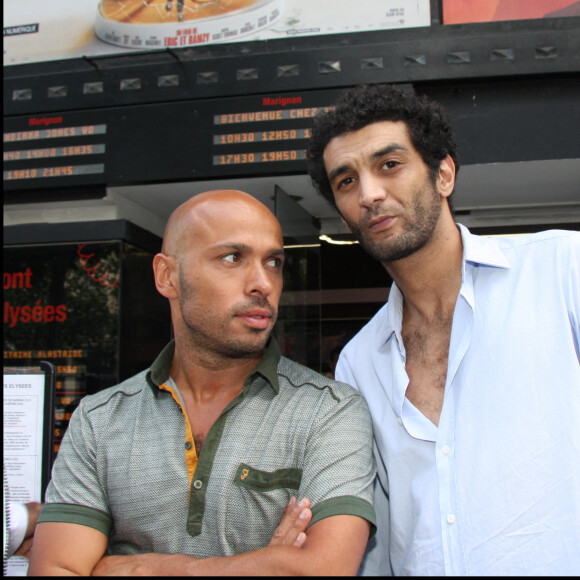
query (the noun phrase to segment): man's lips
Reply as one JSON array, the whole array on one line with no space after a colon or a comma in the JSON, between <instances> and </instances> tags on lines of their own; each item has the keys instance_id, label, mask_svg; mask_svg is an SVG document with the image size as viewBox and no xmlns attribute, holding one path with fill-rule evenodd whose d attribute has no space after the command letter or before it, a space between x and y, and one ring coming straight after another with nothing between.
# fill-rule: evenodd
<instances>
[{"instance_id":1,"label":"man's lips","mask_svg":"<svg viewBox=\"0 0 580 580\"><path fill-rule=\"evenodd\" d=\"M246 311L239 314L237 316L250 326L254 328L263 329L267 328L270 324L273 313L266 309L251 309L253 310Z\"/></svg>"},{"instance_id":2,"label":"man's lips","mask_svg":"<svg viewBox=\"0 0 580 580\"><path fill-rule=\"evenodd\" d=\"M381 231L388 228L393 222L396 218L396 216L388 215L383 215L385 216L380 216L373 219L369 222L368 229L375 232L377 231Z\"/></svg>"}]
</instances>

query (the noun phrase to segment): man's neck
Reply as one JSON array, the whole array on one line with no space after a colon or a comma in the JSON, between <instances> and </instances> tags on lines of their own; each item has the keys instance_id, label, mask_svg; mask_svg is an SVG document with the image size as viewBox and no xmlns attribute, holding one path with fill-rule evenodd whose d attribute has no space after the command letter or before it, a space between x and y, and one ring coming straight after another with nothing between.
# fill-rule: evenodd
<instances>
[{"instance_id":1,"label":"man's neck","mask_svg":"<svg viewBox=\"0 0 580 580\"><path fill-rule=\"evenodd\" d=\"M429 321L440 316L442 312L453 310L461 284L463 246L460 232L457 226L452 222L444 224L425 247L404 259L384 264L385 268L396 283L404 297L405 315L420 318Z\"/></svg>"},{"instance_id":2,"label":"man's neck","mask_svg":"<svg viewBox=\"0 0 580 580\"><path fill-rule=\"evenodd\" d=\"M189 392L194 399L200 403L207 402L213 399L233 399L241 391L245 379L258 364L263 356L263 351L254 357L242 358L228 358L192 350L176 341L175 352L170 371L171 376L182 393Z\"/></svg>"}]
</instances>

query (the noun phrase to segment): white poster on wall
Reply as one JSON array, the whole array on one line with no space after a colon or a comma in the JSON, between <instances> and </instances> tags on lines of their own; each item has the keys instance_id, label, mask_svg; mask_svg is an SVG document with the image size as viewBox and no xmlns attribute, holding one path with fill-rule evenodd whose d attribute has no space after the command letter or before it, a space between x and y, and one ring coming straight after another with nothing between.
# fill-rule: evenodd
<instances>
[{"instance_id":1,"label":"white poster on wall","mask_svg":"<svg viewBox=\"0 0 580 580\"><path fill-rule=\"evenodd\" d=\"M134 51L156 50L237 42L430 26L430 0L358 0L354 1L290 0L51 0L4 0L4 65L95 56Z\"/></svg>"},{"instance_id":2,"label":"white poster on wall","mask_svg":"<svg viewBox=\"0 0 580 580\"><path fill-rule=\"evenodd\" d=\"M5 374L3 389L3 454L5 467L10 489L10 499L24 503L32 501L41 501L41 492L43 457L45 374Z\"/></svg>"},{"instance_id":3,"label":"white poster on wall","mask_svg":"<svg viewBox=\"0 0 580 580\"><path fill-rule=\"evenodd\" d=\"M39 374L3 374L3 464L5 483L9 489L8 498L4 496L4 509L6 514L6 505L7 499L13 502L26 503L34 501L42 502L43 451L46 380L45 373ZM5 563L7 576L25 576L28 568L28 560L21 556L13 556Z\"/></svg>"}]
</instances>

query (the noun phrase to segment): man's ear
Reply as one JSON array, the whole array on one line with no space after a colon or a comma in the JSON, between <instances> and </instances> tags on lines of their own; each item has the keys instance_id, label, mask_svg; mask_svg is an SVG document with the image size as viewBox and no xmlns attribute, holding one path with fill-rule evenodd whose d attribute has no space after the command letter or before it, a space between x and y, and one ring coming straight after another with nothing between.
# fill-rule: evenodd
<instances>
[{"instance_id":1,"label":"man's ear","mask_svg":"<svg viewBox=\"0 0 580 580\"><path fill-rule=\"evenodd\" d=\"M161 295L167 298L176 298L178 295L178 286L176 282L178 274L177 272L178 264L176 259L161 253L159 253L154 256L153 265L155 284L158 291Z\"/></svg>"},{"instance_id":2,"label":"man's ear","mask_svg":"<svg viewBox=\"0 0 580 580\"><path fill-rule=\"evenodd\" d=\"M447 198L452 194L455 186L455 180L456 168L453 160L448 154L440 163L437 180L438 192L442 197Z\"/></svg>"}]
</instances>

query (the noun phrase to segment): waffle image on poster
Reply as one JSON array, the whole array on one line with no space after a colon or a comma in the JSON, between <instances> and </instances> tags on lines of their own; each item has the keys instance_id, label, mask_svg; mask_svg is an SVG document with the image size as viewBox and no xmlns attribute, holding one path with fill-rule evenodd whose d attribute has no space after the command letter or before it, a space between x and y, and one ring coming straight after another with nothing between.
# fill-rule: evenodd
<instances>
[{"instance_id":1,"label":"waffle image on poster","mask_svg":"<svg viewBox=\"0 0 580 580\"><path fill-rule=\"evenodd\" d=\"M187 46L222 42L235 42L237 38L251 34L268 27L280 18L283 7L283 0L101 0L95 25L95 32L98 38L112 44L132 48L155 48Z\"/></svg>"}]
</instances>

